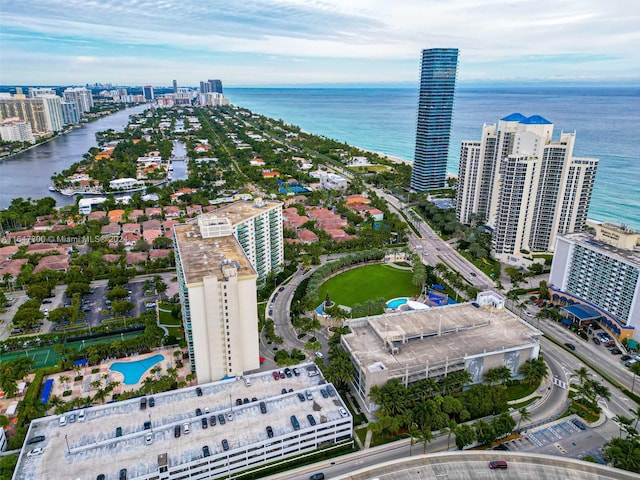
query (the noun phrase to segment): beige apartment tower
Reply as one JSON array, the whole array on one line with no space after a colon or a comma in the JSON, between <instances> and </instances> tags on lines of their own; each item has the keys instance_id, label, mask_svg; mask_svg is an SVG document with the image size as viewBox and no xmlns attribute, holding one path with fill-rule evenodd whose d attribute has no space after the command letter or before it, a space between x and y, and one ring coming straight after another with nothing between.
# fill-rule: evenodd
<instances>
[{"instance_id":1,"label":"beige apartment tower","mask_svg":"<svg viewBox=\"0 0 640 480\"><path fill-rule=\"evenodd\" d=\"M596 158L579 158L573 156L576 133L561 133L559 141L552 141L553 124L539 115L527 117L517 112L501 119L497 126L484 124L481 141L464 141L461 146L457 201L457 216L462 223L470 223L474 216L484 219L493 232L493 255L501 261L518 264L527 252L553 252L556 235L583 230L585 226L598 162Z\"/></svg>"},{"instance_id":2,"label":"beige apartment tower","mask_svg":"<svg viewBox=\"0 0 640 480\"><path fill-rule=\"evenodd\" d=\"M196 373L198 383L206 383L227 377L240 376L245 372L259 368L258 325L256 295L256 271L233 234L233 227L229 219L204 214L198 217L196 221L174 227L177 272L182 312L192 371Z\"/></svg>"}]
</instances>

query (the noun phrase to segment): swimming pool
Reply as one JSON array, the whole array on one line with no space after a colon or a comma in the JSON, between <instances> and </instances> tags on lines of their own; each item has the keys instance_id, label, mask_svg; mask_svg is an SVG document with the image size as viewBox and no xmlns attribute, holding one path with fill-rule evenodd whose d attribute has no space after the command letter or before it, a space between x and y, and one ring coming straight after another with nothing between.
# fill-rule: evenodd
<instances>
[{"instance_id":1,"label":"swimming pool","mask_svg":"<svg viewBox=\"0 0 640 480\"><path fill-rule=\"evenodd\" d=\"M142 375L154 365L164 360L164 356L161 353L141 360L126 362L117 362L111 365L110 370L124 374L124 379L123 384L128 385L132 385L139 382Z\"/></svg>"},{"instance_id":2,"label":"swimming pool","mask_svg":"<svg viewBox=\"0 0 640 480\"><path fill-rule=\"evenodd\" d=\"M397 298L393 299L388 302L387 303L387 308L391 308L396 309L400 307L402 305L406 304L408 300L409 299L405 297L403 298Z\"/></svg>"}]
</instances>

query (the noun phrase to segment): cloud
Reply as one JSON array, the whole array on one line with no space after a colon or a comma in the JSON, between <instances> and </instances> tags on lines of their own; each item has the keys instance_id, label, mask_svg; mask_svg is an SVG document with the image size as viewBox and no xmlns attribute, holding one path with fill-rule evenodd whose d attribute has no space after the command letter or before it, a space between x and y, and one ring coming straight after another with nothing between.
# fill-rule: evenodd
<instances>
[{"instance_id":1,"label":"cloud","mask_svg":"<svg viewBox=\"0 0 640 480\"><path fill-rule=\"evenodd\" d=\"M563 71L568 76L594 75L593 58L607 67L606 75L616 78L640 76L640 67L636 59L640 36L633 14L636 0L601 1L597 0L537 0L394 0L248 0L239 2L216 0L114 0L106 1L64 0L4 0L0 26L4 47L0 55L0 69L25 82L34 81L25 73L35 71L26 62L44 48L65 62L81 56L77 50L81 45L92 49L92 57L106 60L94 62L97 77L108 72L99 68L112 64L110 58L137 56L140 65L171 60L193 72L200 71L200 61L210 61L210 69L241 73L246 65L254 65L254 78L275 78L294 73L305 79L314 71L317 78L359 78L362 74L344 71L348 64L379 79L402 76L407 82L416 80L420 49L441 46L453 46L461 49L461 78L502 78L506 76L542 76L562 73L563 64L553 59L571 59ZM164 73L157 68L143 73L159 81ZM9 62L8 50L19 52L22 60Z\"/></svg>"}]
</instances>

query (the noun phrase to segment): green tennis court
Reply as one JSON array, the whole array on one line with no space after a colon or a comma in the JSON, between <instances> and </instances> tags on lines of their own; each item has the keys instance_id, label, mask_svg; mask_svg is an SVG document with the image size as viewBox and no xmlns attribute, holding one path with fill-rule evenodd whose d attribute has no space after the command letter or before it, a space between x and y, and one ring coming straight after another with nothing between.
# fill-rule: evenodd
<instances>
[{"instance_id":1,"label":"green tennis court","mask_svg":"<svg viewBox=\"0 0 640 480\"><path fill-rule=\"evenodd\" d=\"M35 368L52 366L58 363L60 357L53 346L42 347L29 349L21 351L12 352L0 355L0 362L9 361L26 356L35 360ZM66 347L75 348L79 350L84 346L88 346L94 344L118 341L136 337L143 334L143 330L140 331L130 332L81 341L66 343Z\"/></svg>"}]
</instances>

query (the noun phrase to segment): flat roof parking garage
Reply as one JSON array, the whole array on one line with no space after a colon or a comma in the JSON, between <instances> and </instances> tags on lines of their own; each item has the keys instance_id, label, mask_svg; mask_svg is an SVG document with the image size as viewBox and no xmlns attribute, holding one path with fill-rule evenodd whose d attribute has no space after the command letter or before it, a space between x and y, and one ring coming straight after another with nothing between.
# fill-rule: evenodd
<instances>
[{"instance_id":1,"label":"flat roof parking garage","mask_svg":"<svg viewBox=\"0 0 640 480\"><path fill-rule=\"evenodd\" d=\"M86 409L86 421L59 426L59 416L50 416L32 422L26 439L43 434L46 440L36 445L43 448L42 455L27 457L33 446L24 445L13 479L54 478L94 479L102 473L108 479L117 479L120 469L127 468L128 478L149 479L209 478L216 475L237 471L317 448L322 445L350 439L352 435L352 419L339 395L324 397L320 391L328 385L313 363L299 366L300 375L275 380L271 371L250 375L250 385L238 378L152 395L155 405L150 408L148 398L146 408L141 409L141 398ZM291 419L295 415L301 429L294 430ZM274 435L269 439L266 429L270 425ZM265 402L266 413L261 413L260 402ZM311 425L307 415L313 415L316 425ZM225 425L217 420L219 415L225 416ZM216 424L212 426L209 418L216 415ZM206 418L209 425L205 429L201 418ZM305 402L299 399L298 392L304 393ZM122 436L115 436L118 426L122 431ZM306 401L307 389L313 398ZM185 433L184 423L189 425L189 433ZM205 458L203 449L206 445L209 451ZM227 441L228 449L223 449L223 440ZM182 433L175 437L176 426ZM197 395L197 388L201 388L202 396ZM196 415L196 409L201 409L202 415ZM235 404L239 398L243 405Z\"/></svg>"}]
</instances>

